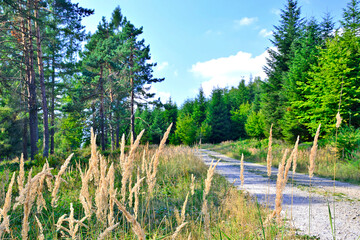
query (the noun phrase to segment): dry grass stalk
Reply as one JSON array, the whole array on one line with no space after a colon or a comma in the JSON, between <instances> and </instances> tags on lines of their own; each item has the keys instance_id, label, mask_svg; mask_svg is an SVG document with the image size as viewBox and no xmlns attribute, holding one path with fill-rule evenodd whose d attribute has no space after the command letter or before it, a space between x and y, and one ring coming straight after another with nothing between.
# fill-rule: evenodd
<instances>
[{"instance_id":1,"label":"dry grass stalk","mask_svg":"<svg viewBox=\"0 0 360 240\"><path fill-rule=\"evenodd\" d=\"M82 184L80 192L79 199L84 209L86 216L90 218L92 213L92 202L89 191L89 186L88 184L90 176L89 171L86 172L88 173L83 173L79 165L79 168Z\"/></svg>"},{"instance_id":2,"label":"dry grass stalk","mask_svg":"<svg viewBox=\"0 0 360 240\"><path fill-rule=\"evenodd\" d=\"M285 163L288 151L288 149L286 149L283 156L281 163L279 164L277 177L276 188L275 208L275 209L268 217L266 221L267 224L276 214L276 216L277 222L280 223L281 221L281 216L280 216L282 208L282 200L283 194L282 196L284 182L286 181L284 179Z\"/></svg>"},{"instance_id":3,"label":"dry grass stalk","mask_svg":"<svg viewBox=\"0 0 360 240\"><path fill-rule=\"evenodd\" d=\"M123 133L121 141L121 146L120 161L120 166L122 170L124 168L125 156L125 136Z\"/></svg>"},{"instance_id":4,"label":"dry grass stalk","mask_svg":"<svg viewBox=\"0 0 360 240\"><path fill-rule=\"evenodd\" d=\"M240 175L241 185L243 188L244 180L244 156L242 153L241 159L240 170Z\"/></svg>"},{"instance_id":5,"label":"dry grass stalk","mask_svg":"<svg viewBox=\"0 0 360 240\"><path fill-rule=\"evenodd\" d=\"M159 147L156 151L154 156L153 157L149 167L150 168L147 174L148 190L149 197L151 197L155 186L156 180L157 169L159 162L159 157L161 152L162 152L165 145L167 139L170 133L171 128L173 124L171 123L164 134L164 135L160 143Z\"/></svg>"},{"instance_id":6,"label":"dry grass stalk","mask_svg":"<svg viewBox=\"0 0 360 240\"><path fill-rule=\"evenodd\" d=\"M191 231L188 237L188 240L191 240Z\"/></svg>"},{"instance_id":7,"label":"dry grass stalk","mask_svg":"<svg viewBox=\"0 0 360 240\"><path fill-rule=\"evenodd\" d=\"M0 208L0 222L2 218L3 219L1 224L0 225L0 240L2 237L2 235L4 231L5 231L9 233L10 231L9 226L10 228L8 212L10 210L11 204L12 190L15 179L15 173L13 173L8 189L6 194L5 201L3 208Z\"/></svg>"},{"instance_id":8,"label":"dry grass stalk","mask_svg":"<svg viewBox=\"0 0 360 240\"><path fill-rule=\"evenodd\" d=\"M51 178L45 178L45 179L49 192L52 192L53 187L52 184ZM49 168L50 168L48 161L46 159L46 167Z\"/></svg>"},{"instance_id":9,"label":"dry grass stalk","mask_svg":"<svg viewBox=\"0 0 360 240\"><path fill-rule=\"evenodd\" d=\"M178 235L182 229L187 223L188 222L185 222L183 223L176 228L176 230L171 237L172 240L178 239L177 238Z\"/></svg>"},{"instance_id":10,"label":"dry grass stalk","mask_svg":"<svg viewBox=\"0 0 360 240\"><path fill-rule=\"evenodd\" d=\"M65 181L60 177L64 174L67 167L70 162L71 159L73 155L73 152L65 161L63 165L61 166L60 170L56 176L55 177L55 181L53 190L51 196L52 194L52 199L51 204L54 208L56 205L58 200L58 196L57 196L60 186L61 181Z\"/></svg>"},{"instance_id":11,"label":"dry grass stalk","mask_svg":"<svg viewBox=\"0 0 360 240\"><path fill-rule=\"evenodd\" d=\"M17 180L19 192L23 189L24 183L25 174L24 167L24 161L23 154L21 154L20 163L20 167L19 174L17 178Z\"/></svg>"},{"instance_id":12,"label":"dry grass stalk","mask_svg":"<svg viewBox=\"0 0 360 240\"><path fill-rule=\"evenodd\" d=\"M267 157L267 174L269 178L271 175L272 158L272 130L273 124L271 124L271 126L269 136L268 150Z\"/></svg>"},{"instance_id":13,"label":"dry grass stalk","mask_svg":"<svg viewBox=\"0 0 360 240\"><path fill-rule=\"evenodd\" d=\"M38 239L40 240L44 240L45 238L43 232L42 224L41 223L37 217L36 215L35 217L36 221L39 228L39 232Z\"/></svg>"},{"instance_id":14,"label":"dry grass stalk","mask_svg":"<svg viewBox=\"0 0 360 240\"><path fill-rule=\"evenodd\" d=\"M100 174L99 183L97 187L95 195L96 213L97 219L103 223L107 222L106 221L106 214L108 207L108 186L109 184L108 179L106 175L107 169L107 163L105 158L100 155Z\"/></svg>"},{"instance_id":15,"label":"dry grass stalk","mask_svg":"<svg viewBox=\"0 0 360 240\"><path fill-rule=\"evenodd\" d=\"M195 191L195 178L193 174L191 174L191 186L190 184L191 195L194 195Z\"/></svg>"},{"instance_id":16,"label":"dry grass stalk","mask_svg":"<svg viewBox=\"0 0 360 240\"><path fill-rule=\"evenodd\" d=\"M336 119L336 128L339 128L341 124L342 120L342 119L339 112L337 112Z\"/></svg>"},{"instance_id":17,"label":"dry grass stalk","mask_svg":"<svg viewBox=\"0 0 360 240\"><path fill-rule=\"evenodd\" d=\"M94 179L96 185L98 184L99 176L99 171L98 167L99 163L99 155L97 151L96 139L97 135L94 134L93 129L92 127L91 129L91 156L89 162L89 168L87 172L88 176L88 181L90 181Z\"/></svg>"},{"instance_id":18,"label":"dry grass stalk","mask_svg":"<svg viewBox=\"0 0 360 240\"><path fill-rule=\"evenodd\" d=\"M298 136L296 141L294 149L293 162L292 168L293 176L296 172L297 162L298 152L299 136Z\"/></svg>"},{"instance_id":19,"label":"dry grass stalk","mask_svg":"<svg viewBox=\"0 0 360 240\"><path fill-rule=\"evenodd\" d=\"M37 208L37 212L40 213L43 208L47 209L46 206L46 202L43 196L43 191L45 179L49 179L51 178L47 178L46 175L43 175L39 180L39 182L37 190L37 204L36 202ZM43 172L48 166L46 163L43 167Z\"/></svg>"},{"instance_id":20,"label":"dry grass stalk","mask_svg":"<svg viewBox=\"0 0 360 240\"><path fill-rule=\"evenodd\" d=\"M185 216L186 217L185 215L186 211L186 208L188 200L189 193L188 193L182 207L181 214L181 218L182 224L185 220Z\"/></svg>"},{"instance_id":21,"label":"dry grass stalk","mask_svg":"<svg viewBox=\"0 0 360 240\"><path fill-rule=\"evenodd\" d=\"M216 167L220 161L220 159L215 163L217 164L213 164L213 161L211 164L208 169L207 174L207 178L205 180L205 187L203 196L203 200L205 200L207 195L208 195L209 192L211 187L211 183L213 178L214 172Z\"/></svg>"},{"instance_id":22,"label":"dry grass stalk","mask_svg":"<svg viewBox=\"0 0 360 240\"><path fill-rule=\"evenodd\" d=\"M113 199L115 203L118 207L121 212L123 212L124 216L126 217L127 221L131 223L133 231L134 231L137 236L139 240L145 240L145 233L141 226L137 221L126 209L116 198L113 198Z\"/></svg>"},{"instance_id":23,"label":"dry grass stalk","mask_svg":"<svg viewBox=\"0 0 360 240\"><path fill-rule=\"evenodd\" d=\"M106 228L104 232L99 235L98 240L102 240L112 231L117 227L119 227L117 226L121 223L117 223L110 226L111 227Z\"/></svg>"},{"instance_id":24,"label":"dry grass stalk","mask_svg":"<svg viewBox=\"0 0 360 240\"><path fill-rule=\"evenodd\" d=\"M203 213L204 217L204 224L206 237L209 238L210 236L210 216L208 212L208 207L206 198L210 190L213 177L215 169L218 164L220 160L220 158L215 165L214 163L213 165L213 160L212 162L208 169L207 173L207 177L205 180L205 188L203 194L202 215Z\"/></svg>"},{"instance_id":25,"label":"dry grass stalk","mask_svg":"<svg viewBox=\"0 0 360 240\"><path fill-rule=\"evenodd\" d=\"M140 175L138 170L137 177L137 181L134 186L135 187L133 187L128 191L130 192L129 197L129 206L131 207L133 206L132 202L133 204L133 197L136 198L138 197L139 192L141 185L142 181L146 178L144 177L140 179Z\"/></svg>"},{"instance_id":26,"label":"dry grass stalk","mask_svg":"<svg viewBox=\"0 0 360 240\"><path fill-rule=\"evenodd\" d=\"M115 175L115 170L113 164L114 163L112 163L108 171L107 176L107 181L109 186L108 191L109 197L109 201L108 208L109 206L108 221L108 225L110 226L114 225L114 202L112 198L116 196L116 191L114 187Z\"/></svg>"},{"instance_id":27,"label":"dry grass stalk","mask_svg":"<svg viewBox=\"0 0 360 240\"><path fill-rule=\"evenodd\" d=\"M174 209L174 214L176 222L178 225L181 225L182 221L180 216L179 211L175 206Z\"/></svg>"},{"instance_id":28,"label":"dry grass stalk","mask_svg":"<svg viewBox=\"0 0 360 240\"><path fill-rule=\"evenodd\" d=\"M128 187L129 195L128 199L129 201L129 206L132 207L133 205L133 198L134 192L132 190L132 177L133 179L132 174L129 179L129 183Z\"/></svg>"},{"instance_id":29,"label":"dry grass stalk","mask_svg":"<svg viewBox=\"0 0 360 240\"><path fill-rule=\"evenodd\" d=\"M135 219L137 219L139 206L139 199L140 189L141 183L145 177L141 179L140 178L140 173L138 168L137 175L137 183L134 188L135 188L134 191L135 195L134 193L135 200L134 207L134 213Z\"/></svg>"},{"instance_id":30,"label":"dry grass stalk","mask_svg":"<svg viewBox=\"0 0 360 240\"><path fill-rule=\"evenodd\" d=\"M91 130L91 156L89 160L89 168L83 173L80 167L81 166L78 166L80 173L82 183L81 190L79 195L79 199L84 209L85 213L88 218L90 218L92 214L92 198L90 197L89 188L89 182L94 178L95 185L98 185L99 177L100 173L98 168L99 162L99 155L97 152L96 140L96 136L94 133L92 127Z\"/></svg>"},{"instance_id":31,"label":"dry grass stalk","mask_svg":"<svg viewBox=\"0 0 360 240\"><path fill-rule=\"evenodd\" d=\"M38 194L39 181L44 175L47 177L53 177L50 171L53 169L44 167L42 172L39 173L32 178L31 179L31 175L29 172L28 182L19 194L20 195L16 198L16 202L12 209L16 209L19 205L23 204L24 206L24 215L22 229L22 239L27 239L28 237L29 225L29 218L30 212L36 197Z\"/></svg>"},{"instance_id":32,"label":"dry grass stalk","mask_svg":"<svg viewBox=\"0 0 360 240\"><path fill-rule=\"evenodd\" d=\"M70 214L68 218L66 218L66 214L65 214L58 219L58 222L54 225L57 227L57 231L62 230L66 232L70 235L73 240L78 238L76 236L80 226L87 228L88 228L83 222L85 221L87 217L86 216L80 220L76 220L74 217L74 210L73 205L74 204L70 203ZM62 223L66 221L67 223L68 221L69 228L66 228L62 226Z\"/></svg>"},{"instance_id":33,"label":"dry grass stalk","mask_svg":"<svg viewBox=\"0 0 360 240\"><path fill-rule=\"evenodd\" d=\"M131 175L134 163L135 153L136 150L140 142L140 140L145 130L142 130L138 136L137 137L135 141L132 145L128 156L125 160L124 163L122 170L122 185L121 192L122 200L123 204L125 202L126 192L127 181L128 181Z\"/></svg>"},{"instance_id":34,"label":"dry grass stalk","mask_svg":"<svg viewBox=\"0 0 360 240\"><path fill-rule=\"evenodd\" d=\"M310 155L310 159L309 174L310 180L313 176L313 175L315 167L315 162L317 147L318 146L317 144L320 131L321 124L319 124L318 128L315 135L313 145L311 149Z\"/></svg>"},{"instance_id":35,"label":"dry grass stalk","mask_svg":"<svg viewBox=\"0 0 360 240\"><path fill-rule=\"evenodd\" d=\"M141 169L141 173L143 174L146 170L146 149L144 149L143 152L142 160Z\"/></svg>"}]
</instances>

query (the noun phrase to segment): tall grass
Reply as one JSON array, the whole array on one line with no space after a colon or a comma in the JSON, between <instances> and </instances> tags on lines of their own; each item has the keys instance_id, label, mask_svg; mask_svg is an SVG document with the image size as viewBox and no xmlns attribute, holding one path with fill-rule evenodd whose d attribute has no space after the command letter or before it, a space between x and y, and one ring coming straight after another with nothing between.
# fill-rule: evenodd
<instances>
[{"instance_id":1,"label":"tall grass","mask_svg":"<svg viewBox=\"0 0 360 240\"><path fill-rule=\"evenodd\" d=\"M97 151L96 136L91 133L91 145L85 158L71 155L57 168L53 169L47 161L41 166L34 166L30 171L23 166L29 165L20 160L17 182L13 173L10 181L10 171L1 172L6 182L4 188L8 191L1 191L0 232L4 238L33 239L65 238L78 239L143 239L147 238L154 239L194 239L219 238L222 233L232 239L253 239L259 236L268 239L279 238L281 231L274 222L265 228L260 224L269 212L262 208L259 215L254 202L250 201L250 197L232 187L224 178L214 173L215 165L208 169L199 158L195 157L192 149L183 147L165 147L167 132L159 147L138 146L138 138L133 141L128 152L126 154L124 140L118 157L107 159ZM177 209L181 209L177 219L176 215ZM287 236L290 240L295 236Z\"/></svg>"}]
</instances>

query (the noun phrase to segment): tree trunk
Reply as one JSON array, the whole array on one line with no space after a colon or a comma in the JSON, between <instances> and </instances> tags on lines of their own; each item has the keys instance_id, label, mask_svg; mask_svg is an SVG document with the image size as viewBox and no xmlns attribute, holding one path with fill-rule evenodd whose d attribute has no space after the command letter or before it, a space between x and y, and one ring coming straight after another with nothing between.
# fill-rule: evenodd
<instances>
[{"instance_id":1,"label":"tree trunk","mask_svg":"<svg viewBox=\"0 0 360 240\"><path fill-rule=\"evenodd\" d=\"M38 109L37 108L36 89L36 85L34 65L34 59L32 29L32 23L30 15L27 18L28 30L27 28L28 38L28 43L29 71L28 90L29 122L30 135L31 155L31 159L33 160L38 151L37 147L38 137L38 117L37 113ZM31 0L28 0L27 5L29 10L31 6Z\"/></svg>"},{"instance_id":2,"label":"tree trunk","mask_svg":"<svg viewBox=\"0 0 360 240\"><path fill-rule=\"evenodd\" d=\"M130 120L130 131L133 137L135 138L135 133L134 126L135 122L134 109L134 80L132 75L133 61L133 55L131 52L130 61L130 85L131 89L130 98L130 115L131 113Z\"/></svg>"},{"instance_id":3,"label":"tree trunk","mask_svg":"<svg viewBox=\"0 0 360 240\"><path fill-rule=\"evenodd\" d=\"M119 119L117 119L116 128L116 149L118 149L120 145L119 143L120 139L120 128Z\"/></svg>"},{"instance_id":4,"label":"tree trunk","mask_svg":"<svg viewBox=\"0 0 360 240\"><path fill-rule=\"evenodd\" d=\"M51 117L50 122L50 154L54 154L54 138L55 130L54 126L55 116L55 55L54 53L52 60L52 67L51 92L51 100L50 113Z\"/></svg>"},{"instance_id":5,"label":"tree trunk","mask_svg":"<svg viewBox=\"0 0 360 240\"><path fill-rule=\"evenodd\" d=\"M111 151L114 151L115 149L115 139L114 132L112 124L112 117L111 106L110 104L109 115L109 125L108 123L110 133L111 143Z\"/></svg>"},{"instance_id":6,"label":"tree trunk","mask_svg":"<svg viewBox=\"0 0 360 240\"><path fill-rule=\"evenodd\" d=\"M45 86L44 79L44 70L42 53L41 42L40 28L38 22L38 20L39 16L37 7L38 1L35 1L35 19L36 17L35 23L36 35L37 53L37 57L39 73L39 79L41 90L42 105L43 113L43 157L48 157L49 151L49 136L48 117L48 110L47 103Z\"/></svg>"},{"instance_id":7,"label":"tree trunk","mask_svg":"<svg viewBox=\"0 0 360 240\"><path fill-rule=\"evenodd\" d=\"M105 148L105 135L104 118L104 94L103 77L103 69L101 66L100 73L99 83L100 87L100 110L99 108L100 115L100 121L101 139L101 147L104 152Z\"/></svg>"}]
</instances>

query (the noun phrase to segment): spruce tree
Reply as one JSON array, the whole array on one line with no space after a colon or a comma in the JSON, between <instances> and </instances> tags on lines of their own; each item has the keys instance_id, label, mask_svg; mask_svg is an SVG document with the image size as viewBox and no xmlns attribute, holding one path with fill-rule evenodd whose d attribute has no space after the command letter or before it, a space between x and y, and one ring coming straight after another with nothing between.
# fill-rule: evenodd
<instances>
[{"instance_id":1,"label":"spruce tree","mask_svg":"<svg viewBox=\"0 0 360 240\"><path fill-rule=\"evenodd\" d=\"M267 66L263 67L268 78L263 87L264 92L263 101L263 113L264 111L267 127L269 128L271 124L274 124L273 133L275 137L280 137L282 130L281 121L283 118L285 111L285 104L287 100L284 94L284 77L288 71L294 54L293 45L295 41L300 35L302 20L300 16L300 7L298 7L296 0L288 0L285 9L281 10L281 18L279 26L274 26L275 29L273 35L272 43L276 49L268 49L269 57L267 60Z\"/></svg>"},{"instance_id":2,"label":"spruce tree","mask_svg":"<svg viewBox=\"0 0 360 240\"><path fill-rule=\"evenodd\" d=\"M230 119L230 115L225 102L222 89L214 89L212 93L211 99L209 103L206 122L208 123L211 128L211 136L209 140L213 143L218 143L230 139L230 130L231 124Z\"/></svg>"}]
</instances>

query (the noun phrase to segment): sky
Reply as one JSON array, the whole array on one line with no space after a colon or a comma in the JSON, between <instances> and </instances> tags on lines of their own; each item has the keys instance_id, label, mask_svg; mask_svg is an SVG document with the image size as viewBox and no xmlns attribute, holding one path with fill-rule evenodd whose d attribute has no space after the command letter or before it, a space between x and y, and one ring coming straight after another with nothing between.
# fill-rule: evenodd
<instances>
[{"instance_id":1,"label":"sky","mask_svg":"<svg viewBox=\"0 0 360 240\"><path fill-rule=\"evenodd\" d=\"M150 50L152 61L158 63L154 70L154 77L165 78L163 82L153 84L151 91L165 103L170 98L180 106L187 98L195 98L201 86L208 97L213 88L237 86L242 78L249 82L250 77L260 76L262 80L266 78L263 67L266 63L267 49L273 46L270 40L275 26L279 25L281 9L284 9L287 0L276 1L262 0L161 0L72 0L73 3L78 2L80 6L96 10L94 15L83 19L87 31L95 32L98 24L103 16L110 20L112 12L119 5L123 15L137 27L143 26L143 33L140 38L145 39L145 44L150 45ZM306 19L313 17L320 21L326 12L330 13L338 27L344 9L350 0L298 0L298 4L301 8L301 16Z\"/></svg>"}]
</instances>

